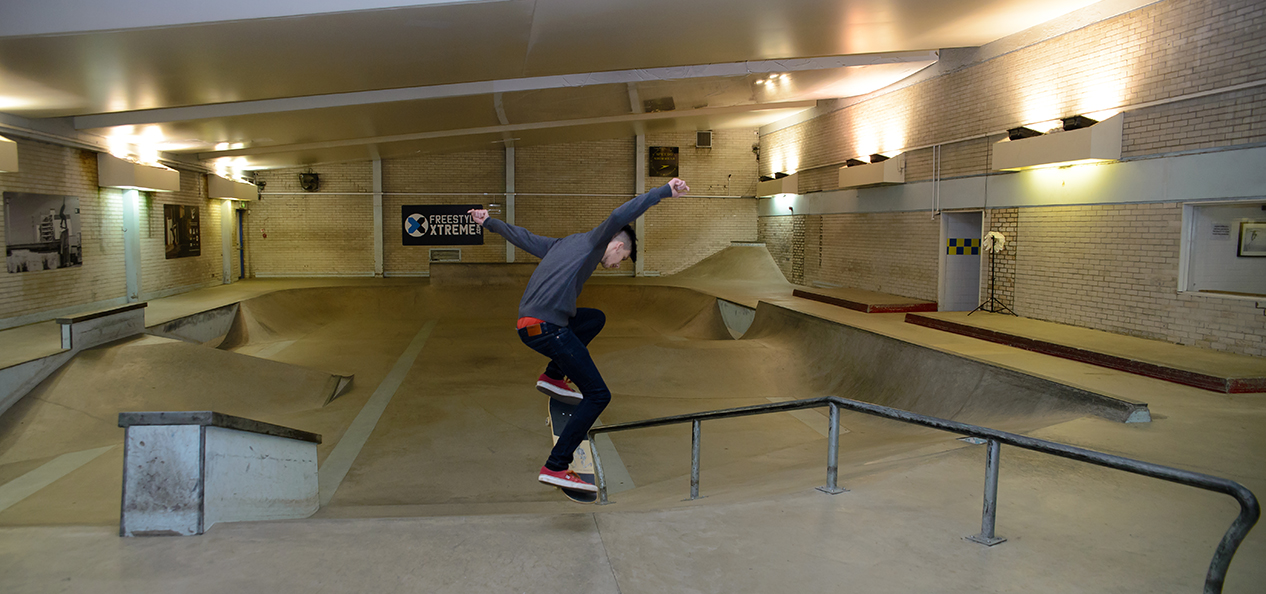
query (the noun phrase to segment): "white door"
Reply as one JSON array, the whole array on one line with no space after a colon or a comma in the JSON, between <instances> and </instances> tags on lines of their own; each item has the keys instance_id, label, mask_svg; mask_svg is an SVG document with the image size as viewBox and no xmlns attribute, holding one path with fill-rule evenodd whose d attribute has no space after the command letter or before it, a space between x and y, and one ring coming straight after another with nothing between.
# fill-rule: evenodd
<instances>
[{"instance_id":1,"label":"white door","mask_svg":"<svg viewBox=\"0 0 1266 594\"><path fill-rule=\"evenodd\" d=\"M944 252L941 298L938 309L942 311L971 311L980 304L982 215L981 211L968 212L942 212L942 248Z\"/></svg>"}]
</instances>

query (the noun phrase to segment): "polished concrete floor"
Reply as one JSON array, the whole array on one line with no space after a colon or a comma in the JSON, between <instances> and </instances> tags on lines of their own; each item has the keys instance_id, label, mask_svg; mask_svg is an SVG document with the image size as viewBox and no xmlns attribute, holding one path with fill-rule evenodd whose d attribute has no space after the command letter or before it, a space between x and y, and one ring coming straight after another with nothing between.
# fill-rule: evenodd
<instances>
[{"instance_id":1,"label":"polished concrete floor","mask_svg":"<svg viewBox=\"0 0 1266 594\"><path fill-rule=\"evenodd\" d=\"M615 434L598 446L619 477L607 506L578 506L534 480L549 445L545 400L531 386L545 361L520 343L513 330L518 288L433 287L424 281L248 281L153 302L146 313L149 325L241 300L244 323L217 348L147 337L84 352L0 418L0 572L7 592L330 591L439 592L760 592L827 588L855 592L1199 592L1212 552L1238 508L1225 496L1007 447L1003 447L997 533L1009 540L990 549L962 539L979 531L985 450L946 434L845 412L839 483L851 491L832 496L813 489L825 483L826 417L820 410L704 423L701 500L689 501L689 425ZM594 279L581 300L608 313L608 326L591 348L615 396L601 420L608 423L830 394L842 386L871 386L873 393L840 395L895 405L1235 480L1266 493L1266 395L1213 393L905 324L901 314L865 314L795 297L762 248L732 248L680 275L661 279ZM306 520L217 525L200 537L122 539L117 536L122 430L114 426L118 410L209 409L321 433L322 486L329 503ZM1124 424L1080 411L1032 390L1044 381L1150 406L1153 422ZM1250 534L1230 569L1226 592L1256 592L1266 580L1266 539L1259 529ZM873 374L863 383L842 381L834 327L851 329L879 345L852 374ZM750 336L734 341L720 320L715 296L753 307L764 301ZM936 377L917 378L922 352L956 356L986 379L924 365ZM350 435L355 419L374 399L388 399L382 416L362 440ZM1008 403L988 373L997 368L1031 377ZM326 405L321 392L330 374L355 374L352 390ZM903 389L936 390L938 382L967 388L934 401L912 398ZM326 472L358 442L345 473Z\"/></svg>"}]
</instances>

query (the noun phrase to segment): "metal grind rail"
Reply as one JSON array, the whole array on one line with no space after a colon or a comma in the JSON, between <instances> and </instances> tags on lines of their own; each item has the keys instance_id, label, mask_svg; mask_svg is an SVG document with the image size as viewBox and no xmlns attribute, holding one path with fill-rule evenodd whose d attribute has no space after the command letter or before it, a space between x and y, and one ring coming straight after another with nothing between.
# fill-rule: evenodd
<instances>
[{"instance_id":1,"label":"metal grind rail","mask_svg":"<svg viewBox=\"0 0 1266 594\"><path fill-rule=\"evenodd\" d=\"M839 411L845 409L987 440L986 476L981 533L966 538L990 546L1005 541L994 534L1000 447L1004 444L1226 494L1236 499L1240 506L1240 512L1224 535L1213 556L1206 578L1204 592L1208 594L1221 593L1229 564L1236 551L1260 516L1259 503L1252 492L1240 484L1230 480L1062 444L834 396L704 412L596 427L589 431L590 444L598 434L692 422L691 499L699 499L701 421L783 412L829 406L827 484L817 489L833 494L847 491L837 486L838 469ZM608 504L605 476L597 450L593 454L600 504Z\"/></svg>"}]
</instances>

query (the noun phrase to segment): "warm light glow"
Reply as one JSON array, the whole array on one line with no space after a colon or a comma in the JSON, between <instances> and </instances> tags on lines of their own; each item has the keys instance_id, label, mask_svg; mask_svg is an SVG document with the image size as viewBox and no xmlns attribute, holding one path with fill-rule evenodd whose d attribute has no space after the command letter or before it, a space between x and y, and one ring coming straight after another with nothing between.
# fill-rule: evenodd
<instances>
[{"instance_id":1,"label":"warm light glow","mask_svg":"<svg viewBox=\"0 0 1266 594\"><path fill-rule=\"evenodd\" d=\"M213 164L216 174L222 177L236 181L241 181L246 182L243 172L248 170L250 166L247 158L238 156L240 157L222 157L214 160Z\"/></svg>"},{"instance_id":2,"label":"warm light glow","mask_svg":"<svg viewBox=\"0 0 1266 594\"><path fill-rule=\"evenodd\" d=\"M222 142L215 145L215 150L220 151L229 150L230 144L226 142Z\"/></svg>"},{"instance_id":3,"label":"warm light glow","mask_svg":"<svg viewBox=\"0 0 1266 594\"><path fill-rule=\"evenodd\" d=\"M1046 169L1070 168L1079 165L1115 162L1110 159L1095 159L1084 159L1055 163L1051 163L1028 167L1002 169L1006 171L1039 170Z\"/></svg>"}]
</instances>

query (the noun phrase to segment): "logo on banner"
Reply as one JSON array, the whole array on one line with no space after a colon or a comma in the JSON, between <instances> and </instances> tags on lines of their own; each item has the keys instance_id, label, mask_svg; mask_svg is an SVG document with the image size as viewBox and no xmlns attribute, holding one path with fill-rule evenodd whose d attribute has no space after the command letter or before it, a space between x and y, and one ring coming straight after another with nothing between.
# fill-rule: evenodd
<instances>
[{"instance_id":1,"label":"logo on banner","mask_svg":"<svg viewBox=\"0 0 1266 594\"><path fill-rule=\"evenodd\" d=\"M428 225L425 216L419 213L415 213L408 216L405 220L405 232L414 237L423 237L428 231Z\"/></svg>"},{"instance_id":2,"label":"logo on banner","mask_svg":"<svg viewBox=\"0 0 1266 594\"><path fill-rule=\"evenodd\" d=\"M475 222L467 211L483 207L480 205L403 205L402 210L402 245L484 245L483 228Z\"/></svg>"}]
</instances>

